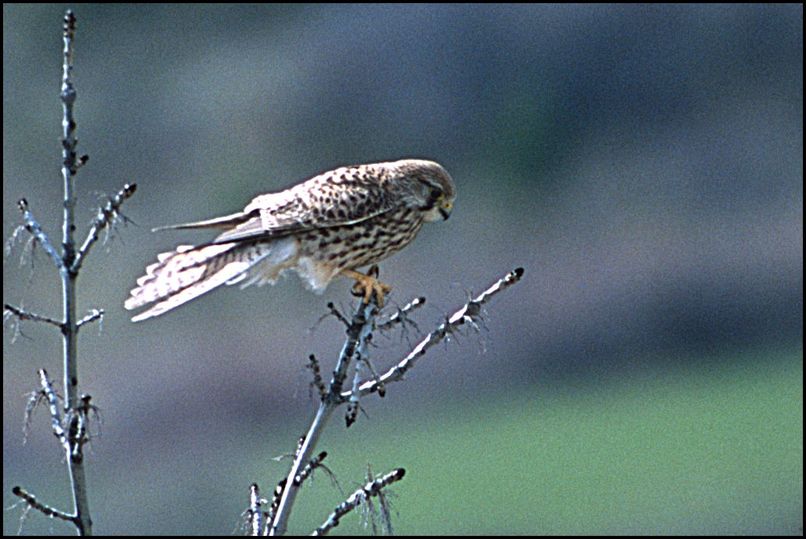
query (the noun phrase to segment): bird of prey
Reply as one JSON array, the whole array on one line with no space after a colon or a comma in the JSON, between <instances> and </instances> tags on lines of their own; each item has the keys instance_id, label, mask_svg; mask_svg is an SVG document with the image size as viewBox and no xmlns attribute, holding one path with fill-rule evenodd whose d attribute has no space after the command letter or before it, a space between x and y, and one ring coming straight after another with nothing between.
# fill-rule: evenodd
<instances>
[{"instance_id":1,"label":"bird of prey","mask_svg":"<svg viewBox=\"0 0 806 539\"><path fill-rule=\"evenodd\" d=\"M285 190L256 196L241 212L217 218L155 229L192 229L201 228L224 229L213 241L194 246L181 244L174 251L158 254L158 261L148 267L124 305L126 309L149 308L133 317L132 321L140 321L163 314L223 284L239 284L242 288L252 284L273 284L282 272L295 270L310 289L321 293L335 277L342 275L356 280L356 288L368 302L374 294L380 307L391 287L371 275L358 272L358 268L376 263L406 246L414 239L424 222L448 219L456 196L454 183L447 171L436 162L418 159L404 159L399 161L347 166L325 172Z\"/></svg>"}]
</instances>

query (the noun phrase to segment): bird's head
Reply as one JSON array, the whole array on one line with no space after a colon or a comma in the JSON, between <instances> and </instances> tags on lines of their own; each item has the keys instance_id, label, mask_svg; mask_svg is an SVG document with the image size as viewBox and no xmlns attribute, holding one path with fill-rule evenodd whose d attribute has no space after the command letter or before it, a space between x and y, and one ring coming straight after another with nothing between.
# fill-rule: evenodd
<instances>
[{"instance_id":1,"label":"bird's head","mask_svg":"<svg viewBox=\"0 0 806 539\"><path fill-rule=\"evenodd\" d=\"M406 159L398 161L394 164L406 192L404 196L407 204L420 210L425 221L434 221L448 219L452 210L456 193L455 184L446 170L440 165L434 161L415 159Z\"/></svg>"}]
</instances>

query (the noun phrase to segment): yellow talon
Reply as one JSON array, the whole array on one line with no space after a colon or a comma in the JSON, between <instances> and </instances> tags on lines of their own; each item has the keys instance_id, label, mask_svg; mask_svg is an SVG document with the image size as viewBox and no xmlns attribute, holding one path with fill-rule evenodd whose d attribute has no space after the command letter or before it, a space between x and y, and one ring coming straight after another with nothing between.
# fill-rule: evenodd
<instances>
[{"instance_id":1,"label":"yellow talon","mask_svg":"<svg viewBox=\"0 0 806 539\"><path fill-rule=\"evenodd\" d=\"M342 270L342 274L357 281L353 287L353 293L357 295L362 296L365 303L369 303L374 292L376 299L376 303L380 309L384 306L385 295L393 289L390 285L380 282L377 278L377 266L372 266L367 274L348 269Z\"/></svg>"}]
</instances>

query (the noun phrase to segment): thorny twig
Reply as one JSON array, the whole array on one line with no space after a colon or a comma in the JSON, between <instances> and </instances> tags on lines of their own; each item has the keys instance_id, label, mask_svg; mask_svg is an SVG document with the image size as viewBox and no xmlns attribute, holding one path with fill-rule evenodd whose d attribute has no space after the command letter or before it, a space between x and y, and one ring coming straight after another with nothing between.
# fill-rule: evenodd
<instances>
[{"instance_id":1,"label":"thorny twig","mask_svg":"<svg viewBox=\"0 0 806 539\"><path fill-rule=\"evenodd\" d=\"M330 384L326 388L319 375L314 384L320 389L321 401L315 417L295 455L295 459L288 477L278 484L267 524L269 535L279 535L284 533L299 487L297 480L301 471L312 462L313 450L332 412L341 404L348 403L357 411L360 406L359 397L376 392L381 393L385 384L401 380L403 376L428 349L449 336L467 322L475 327L481 313L481 308L492 296L518 282L523 274L523 268L517 268L500 279L477 297L470 300L421 341L408 355L382 376L372 373L372 379L362 383L355 382L350 390L342 390L351 359L366 363L368 344L375 326L376 304L362 301L350 321L337 311L332 303L328 304L329 312L347 326L347 337L338 361ZM323 534L337 525L340 518L364 501L380 493L385 486L403 477L403 470L400 469L368 483L337 508L328 519L314 534ZM378 327L386 328L405 320L406 313L423 304L425 299L419 297ZM311 368L318 372L318 363L312 357Z\"/></svg>"},{"instance_id":2,"label":"thorny twig","mask_svg":"<svg viewBox=\"0 0 806 539\"><path fill-rule=\"evenodd\" d=\"M425 354L427 350L454 332L465 323L474 323L474 319L479 316L482 305L488 301L492 296L518 282L523 274L523 268L517 268L499 280L475 298L470 300L461 308L455 312L444 322L420 341L408 355L376 380L371 380L362 384L358 389L362 396L378 391L389 383L401 380L407 371L413 367L417 360ZM346 391L341 394L342 401L349 401L353 396L353 391Z\"/></svg>"},{"instance_id":3,"label":"thorny twig","mask_svg":"<svg viewBox=\"0 0 806 539\"><path fill-rule=\"evenodd\" d=\"M376 479L370 481L357 490L334 510L324 523L310 535L319 536L324 535L338 525L341 518L362 504L368 503L371 498L380 495L385 488L404 477L406 471L402 468L399 468Z\"/></svg>"},{"instance_id":4,"label":"thorny twig","mask_svg":"<svg viewBox=\"0 0 806 539\"><path fill-rule=\"evenodd\" d=\"M12 488L12 494L21 498L28 506L41 512L46 516L61 519L75 524L75 517L64 512L55 509L37 500L35 496L31 494L21 487L16 486Z\"/></svg>"},{"instance_id":5,"label":"thorny twig","mask_svg":"<svg viewBox=\"0 0 806 539\"><path fill-rule=\"evenodd\" d=\"M98 413L89 396L79 393L78 356L78 329L91 322L102 319L103 311L96 308L80 320L77 314L77 283L79 270L101 230L110 228L119 215L122 203L133 195L137 186L128 183L99 210L81 247L77 249L75 239L75 211L77 199L75 185L75 174L87 161L89 156L77 154L76 122L73 114L77 93L72 77L76 18L71 10L67 10L64 17L60 99L62 104L61 135L61 169L63 181L62 224L62 241L57 247L49 238L31 211L27 200L21 198L17 204L22 214L23 225L37 244L41 245L58 269L62 285L62 319L58 320L25 311L21 308L4 304L4 317L15 315L19 320L30 320L50 324L59 328L63 345L63 398L57 396L45 370L40 371L40 389L37 395L28 402L29 409L42 399L47 400L51 413L52 429L64 449L69 475L73 506L72 514L60 513L39 502L19 486L13 492L27 502L29 508L36 509L49 516L67 515L63 519L73 523L81 535L91 535L92 529L83 447L89 440L89 415Z\"/></svg>"},{"instance_id":6,"label":"thorny twig","mask_svg":"<svg viewBox=\"0 0 806 539\"><path fill-rule=\"evenodd\" d=\"M362 301L347 328L347 338L341 352L326 396L320 403L315 417L296 455L290 471L287 477L281 498L271 523L269 535L278 535L285 532L288 519L299 489L299 485L294 485L295 479L312 458L315 446L331 414L340 403L339 396L345 380L350 362L363 339L370 333L378 306L373 302L369 303Z\"/></svg>"},{"instance_id":7,"label":"thorny twig","mask_svg":"<svg viewBox=\"0 0 806 539\"><path fill-rule=\"evenodd\" d=\"M130 184L126 183L123 187L117 194L109 199L106 205L99 208L90 230L84 242L76 255L75 259L72 266L72 271L78 271L83 263L86 256L93 243L98 240L100 231L110 225L115 218L120 214L120 208L124 201L131 197L136 191L136 184Z\"/></svg>"}]
</instances>

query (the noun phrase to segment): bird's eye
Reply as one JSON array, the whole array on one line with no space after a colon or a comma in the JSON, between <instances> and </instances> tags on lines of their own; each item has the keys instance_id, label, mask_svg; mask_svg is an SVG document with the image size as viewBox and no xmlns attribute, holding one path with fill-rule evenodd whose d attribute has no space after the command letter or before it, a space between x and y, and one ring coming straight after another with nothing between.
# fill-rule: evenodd
<instances>
[{"instance_id":1,"label":"bird's eye","mask_svg":"<svg viewBox=\"0 0 806 539\"><path fill-rule=\"evenodd\" d=\"M432 188L430 192L430 196L431 200L435 201L442 197L442 192L440 189L436 188Z\"/></svg>"}]
</instances>

